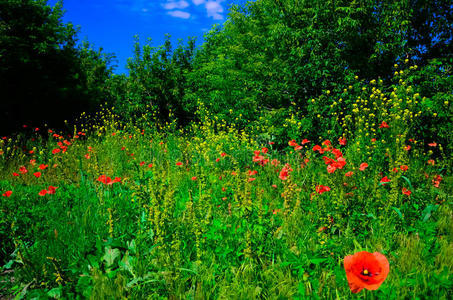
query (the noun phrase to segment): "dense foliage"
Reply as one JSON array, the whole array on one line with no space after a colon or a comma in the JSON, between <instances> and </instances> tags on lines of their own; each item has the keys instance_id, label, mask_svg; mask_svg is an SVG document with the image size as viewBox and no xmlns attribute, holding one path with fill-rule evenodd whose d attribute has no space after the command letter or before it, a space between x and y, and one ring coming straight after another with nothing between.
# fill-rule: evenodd
<instances>
[{"instance_id":1,"label":"dense foliage","mask_svg":"<svg viewBox=\"0 0 453 300\"><path fill-rule=\"evenodd\" d=\"M403 76L410 82L415 93L423 93L427 99L418 108L426 114L424 125L413 129L428 139L433 132L447 145L449 129L439 129L439 124L444 124L452 108L448 104L442 121L432 120L429 111L432 107L451 103L452 67L453 7L444 1L297 1L283 0L279 1L257 0L242 7L233 6L228 19L222 27L216 26L207 34L201 47L194 52L192 39L187 46L180 45L172 54L169 39L160 47L152 47L147 43L140 52L140 44L135 44L135 56L128 64L132 76L123 79L123 93L128 94L119 101L125 108L118 109L119 115L130 116L127 110L139 108L139 112L150 111L165 118L171 108L182 125L197 118L196 111L201 104L214 116L258 134L275 136L281 143L289 137L282 125L296 113L301 124L298 129L301 134L312 137L314 127L319 128L317 133L327 134L333 122L332 118L317 118L319 111L326 111L330 105L343 97L343 88L355 83L355 76L366 83L378 78L383 81L383 88L388 91L393 88L394 64L407 61L418 67ZM329 93L322 103L323 108L313 104L312 100L325 94ZM349 106L354 98L344 102ZM260 133L263 123L268 124Z\"/></svg>"},{"instance_id":2,"label":"dense foliage","mask_svg":"<svg viewBox=\"0 0 453 300\"><path fill-rule=\"evenodd\" d=\"M111 57L92 49L87 42L77 47L76 30L71 24L62 24L62 3L58 3L53 8L46 4L47 0L0 0L0 86L2 97L0 105L0 134L6 134L20 130L23 123L41 128L44 122L53 127L62 127L63 121L74 119L83 112L94 111L100 102L106 101L105 81L112 74L109 65Z\"/></svg>"}]
</instances>

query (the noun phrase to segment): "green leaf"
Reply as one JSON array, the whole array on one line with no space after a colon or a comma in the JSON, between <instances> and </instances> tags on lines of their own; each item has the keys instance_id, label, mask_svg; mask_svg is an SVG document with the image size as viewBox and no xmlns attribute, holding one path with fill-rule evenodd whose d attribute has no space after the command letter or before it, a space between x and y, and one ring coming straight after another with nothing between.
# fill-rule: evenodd
<instances>
[{"instance_id":1,"label":"green leaf","mask_svg":"<svg viewBox=\"0 0 453 300\"><path fill-rule=\"evenodd\" d=\"M320 265L323 262L327 260L327 258L313 258L309 260L312 264L316 265Z\"/></svg>"},{"instance_id":2,"label":"green leaf","mask_svg":"<svg viewBox=\"0 0 453 300\"><path fill-rule=\"evenodd\" d=\"M402 178L407 182L409 186L411 191L413 191L414 190L410 180L405 176L401 176L401 178Z\"/></svg>"},{"instance_id":3,"label":"green leaf","mask_svg":"<svg viewBox=\"0 0 453 300\"><path fill-rule=\"evenodd\" d=\"M11 260L7 262L3 267L3 269L10 269L14 262L16 261L13 260Z\"/></svg>"},{"instance_id":4,"label":"green leaf","mask_svg":"<svg viewBox=\"0 0 453 300\"><path fill-rule=\"evenodd\" d=\"M54 288L47 292L47 294L49 297L58 299L61 298L62 294L62 292L61 287L57 287L59 288Z\"/></svg>"},{"instance_id":5,"label":"green leaf","mask_svg":"<svg viewBox=\"0 0 453 300\"><path fill-rule=\"evenodd\" d=\"M400 210L401 209L395 208L397 207L392 207L393 210L397 213L401 220L404 220L404 218Z\"/></svg>"},{"instance_id":6,"label":"green leaf","mask_svg":"<svg viewBox=\"0 0 453 300\"><path fill-rule=\"evenodd\" d=\"M113 249L110 247L106 247L105 250L105 254L103 257L104 261L106 262L106 266L109 267L113 264L116 258L120 256L121 253L120 252L117 248Z\"/></svg>"},{"instance_id":7,"label":"green leaf","mask_svg":"<svg viewBox=\"0 0 453 300\"><path fill-rule=\"evenodd\" d=\"M358 249L362 249L362 247L356 239L354 239L353 242L356 248Z\"/></svg>"},{"instance_id":8,"label":"green leaf","mask_svg":"<svg viewBox=\"0 0 453 300\"><path fill-rule=\"evenodd\" d=\"M432 212L436 211L439 205L430 204L423 210L422 215L422 221L425 222L431 217L432 213Z\"/></svg>"}]
</instances>

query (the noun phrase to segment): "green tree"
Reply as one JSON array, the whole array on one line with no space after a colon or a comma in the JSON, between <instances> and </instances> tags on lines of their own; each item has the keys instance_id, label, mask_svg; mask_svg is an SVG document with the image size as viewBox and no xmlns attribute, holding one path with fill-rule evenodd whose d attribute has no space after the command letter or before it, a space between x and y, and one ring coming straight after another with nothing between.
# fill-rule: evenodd
<instances>
[{"instance_id":1,"label":"green tree","mask_svg":"<svg viewBox=\"0 0 453 300\"><path fill-rule=\"evenodd\" d=\"M419 1L407 0L391 1L369 0L358 1L334 0L258 0L242 6L233 6L223 27L212 29L205 37L205 42L197 53L193 71L189 76L191 92L187 93L185 102L195 104L201 102L213 113L232 122L242 121L243 127L262 116L284 119L282 115L289 114L289 107L297 107L297 111L307 114L306 128L314 127L328 128L331 120L323 120L319 123L313 123L309 101L328 91L339 94L356 75L366 81L381 77L389 85L394 65L399 59L408 57L422 65L428 63L427 59L439 56L446 57L450 56L452 29L451 15L452 5L439 1Z\"/></svg>"},{"instance_id":2,"label":"green tree","mask_svg":"<svg viewBox=\"0 0 453 300\"><path fill-rule=\"evenodd\" d=\"M59 126L64 119L72 119L82 112L91 110L103 96L102 88L103 82L110 76L111 71L108 66L110 58L85 46L81 47L77 46L76 31L72 24L63 24L62 19L62 3L58 2L54 7L47 5L47 0L0 0L0 87L2 95L0 114L1 132L8 133L18 129L21 124L27 124L33 126L39 126L46 123L52 126Z\"/></svg>"},{"instance_id":3,"label":"green tree","mask_svg":"<svg viewBox=\"0 0 453 300\"><path fill-rule=\"evenodd\" d=\"M115 105L121 111L123 116L132 119L144 113L155 113L158 118L162 121L167 121L170 111L177 117L180 122L184 124L190 120L191 116L186 106L182 101L186 92L186 77L192 70L192 64L195 48L195 39L189 39L188 44L184 45L181 41L174 51L168 34L164 44L158 47L152 47L150 38L145 45L141 46L137 36L134 48L134 55L128 62L129 76L126 81L118 77L115 82L116 87L122 85L124 89L121 94L121 89L116 89L120 92Z\"/></svg>"}]
</instances>

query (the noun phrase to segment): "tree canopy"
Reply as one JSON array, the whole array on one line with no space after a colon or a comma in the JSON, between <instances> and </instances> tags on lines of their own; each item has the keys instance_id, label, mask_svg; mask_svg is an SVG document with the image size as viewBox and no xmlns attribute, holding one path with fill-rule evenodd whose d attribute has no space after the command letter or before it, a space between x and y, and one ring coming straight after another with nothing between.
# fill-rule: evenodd
<instances>
[{"instance_id":1,"label":"tree canopy","mask_svg":"<svg viewBox=\"0 0 453 300\"><path fill-rule=\"evenodd\" d=\"M59 126L63 120L76 118L82 111L89 111L99 102L104 100L103 87L105 81L111 74L109 63L111 57L93 49L86 43L82 46L78 46L76 37L77 31L72 24L63 24L62 19L62 3L58 2L54 7L49 6L45 0L1 0L0 5L0 86L2 93L2 100L0 104L0 127L3 134L16 130L23 124L34 126L40 126L46 123L52 126Z\"/></svg>"}]
</instances>

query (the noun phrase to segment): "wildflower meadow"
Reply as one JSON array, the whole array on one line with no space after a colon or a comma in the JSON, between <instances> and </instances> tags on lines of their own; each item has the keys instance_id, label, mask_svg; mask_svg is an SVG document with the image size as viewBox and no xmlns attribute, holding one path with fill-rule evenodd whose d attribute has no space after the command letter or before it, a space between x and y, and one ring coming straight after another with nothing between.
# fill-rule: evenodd
<instances>
[{"instance_id":1,"label":"wildflower meadow","mask_svg":"<svg viewBox=\"0 0 453 300\"><path fill-rule=\"evenodd\" d=\"M1 193L2 287L17 297L38 297L111 299L128 298L222 298L239 299L268 298L348 298L357 297L390 299L417 298L448 299L452 291L452 258L451 159L445 156L443 145L434 141L425 144L407 133L419 114L410 106L422 100L421 95L411 95L404 86L388 94L371 85L365 87L367 95L356 106L358 110L345 116L344 134L340 138L294 139L278 146L273 140L258 141L246 132L224 123L207 118L183 130L175 128L171 123L141 127L120 123L114 113L106 109L96 115L97 123L88 127L82 122L70 135L62 135L49 129L31 128L26 135L1 139ZM354 261L355 256L374 251L375 258L362 255Z\"/></svg>"}]
</instances>

